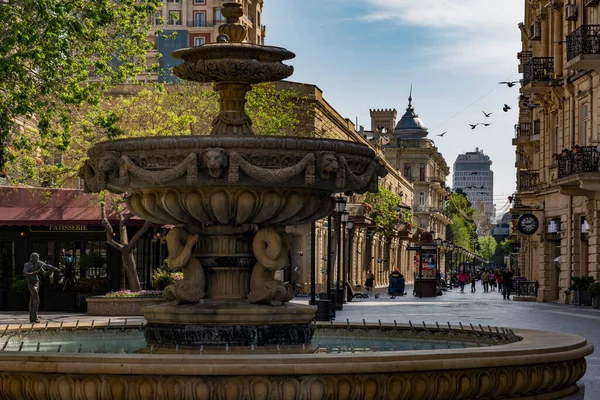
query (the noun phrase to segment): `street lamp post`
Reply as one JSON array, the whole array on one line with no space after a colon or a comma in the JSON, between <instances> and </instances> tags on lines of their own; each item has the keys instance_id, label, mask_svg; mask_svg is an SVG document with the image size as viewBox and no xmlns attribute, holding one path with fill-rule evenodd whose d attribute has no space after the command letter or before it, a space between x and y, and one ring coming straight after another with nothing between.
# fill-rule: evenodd
<instances>
[{"instance_id":1,"label":"street lamp post","mask_svg":"<svg viewBox=\"0 0 600 400\"><path fill-rule=\"evenodd\" d=\"M311 265L310 284L311 288L310 299L310 305L316 305L316 223L314 220L311 224L311 244L310 242L311 250L311 259L310 261Z\"/></svg>"},{"instance_id":2,"label":"street lamp post","mask_svg":"<svg viewBox=\"0 0 600 400\"><path fill-rule=\"evenodd\" d=\"M331 303L332 299L331 285L332 263L332 218L331 213L328 217L327 242L327 283L326 281L327 287L327 299L330 303L329 314L331 319L335 312L335 306Z\"/></svg>"},{"instance_id":3,"label":"street lamp post","mask_svg":"<svg viewBox=\"0 0 600 400\"><path fill-rule=\"evenodd\" d=\"M346 198L342 196L338 196L336 200L337 222L337 263L336 296L335 307L342 309L342 302L338 298L340 295L340 283L341 261L341 228L342 216L345 210L346 204Z\"/></svg>"},{"instance_id":4,"label":"street lamp post","mask_svg":"<svg viewBox=\"0 0 600 400\"><path fill-rule=\"evenodd\" d=\"M439 274L441 281L440 262L440 247L441 247L443 243L443 239L439 237L435 239L436 247L436 270L437 268L436 276L436 280L438 275ZM439 282L440 286L441 288L441 282Z\"/></svg>"},{"instance_id":5,"label":"street lamp post","mask_svg":"<svg viewBox=\"0 0 600 400\"><path fill-rule=\"evenodd\" d=\"M346 276L345 278L351 286L352 273L353 263L353 256L352 249L353 245L354 227L354 219L350 216L346 224L346 227L348 231L347 261L346 270L345 268Z\"/></svg>"},{"instance_id":6,"label":"street lamp post","mask_svg":"<svg viewBox=\"0 0 600 400\"><path fill-rule=\"evenodd\" d=\"M452 241L448 241L448 249L450 253L450 258L449 256L450 264L450 273L449 288L452 289L452 285L453 267L453 259L454 245Z\"/></svg>"},{"instance_id":7,"label":"street lamp post","mask_svg":"<svg viewBox=\"0 0 600 400\"><path fill-rule=\"evenodd\" d=\"M346 225L349 218L349 213L345 211L341 213L341 220L342 224L340 227L340 240L339 244L340 248L338 249L339 253L343 251L344 256L343 258L339 258L338 267L337 288L338 296L340 295L340 289L342 293L346 292L344 288L346 276L347 252L347 248L346 241L347 237L346 232ZM340 300L338 303L340 306L346 303L346 296L342 295ZM340 281L341 283L341 290L340 287Z\"/></svg>"}]
</instances>

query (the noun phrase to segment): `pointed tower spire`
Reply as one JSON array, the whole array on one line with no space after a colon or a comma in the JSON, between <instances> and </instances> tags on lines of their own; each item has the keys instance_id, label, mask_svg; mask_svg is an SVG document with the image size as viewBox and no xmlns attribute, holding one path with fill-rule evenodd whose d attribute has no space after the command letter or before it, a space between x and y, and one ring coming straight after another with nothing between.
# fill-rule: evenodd
<instances>
[{"instance_id":1,"label":"pointed tower spire","mask_svg":"<svg viewBox=\"0 0 600 400\"><path fill-rule=\"evenodd\" d=\"M409 108L412 108L412 85L411 83L409 95L408 101L409 99Z\"/></svg>"}]
</instances>

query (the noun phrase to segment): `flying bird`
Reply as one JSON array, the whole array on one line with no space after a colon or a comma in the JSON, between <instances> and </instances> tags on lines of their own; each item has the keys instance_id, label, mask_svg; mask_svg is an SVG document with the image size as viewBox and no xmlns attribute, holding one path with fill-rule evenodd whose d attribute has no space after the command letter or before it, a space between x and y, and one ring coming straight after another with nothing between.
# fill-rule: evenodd
<instances>
[{"instance_id":1,"label":"flying bird","mask_svg":"<svg viewBox=\"0 0 600 400\"><path fill-rule=\"evenodd\" d=\"M487 113L484 111L482 111L486 118L487 117L491 117L489 116L494 113L491 112Z\"/></svg>"},{"instance_id":2,"label":"flying bird","mask_svg":"<svg viewBox=\"0 0 600 400\"><path fill-rule=\"evenodd\" d=\"M491 123L479 123L485 126L487 126L491 125Z\"/></svg>"},{"instance_id":3,"label":"flying bird","mask_svg":"<svg viewBox=\"0 0 600 400\"><path fill-rule=\"evenodd\" d=\"M507 111L511 109L511 107L506 104L504 104L503 109L504 112L509 112Z\"/></svg>"},{"instance_id":4,"label":"flying bird","mask_svg":"<svg viewBox=\"0 0 600 400\"><path fill-rule=\"evenodd\" d=\"M471 172L470 175L476 175L479 173L477 172Z\"/></svg>"},{"instance_id":5,"label":"flying bird","mask_svg":"<svg viewBox=\"0 0 600 400\"><path fill-rule=\"evenodd\" d=\"M485 189L485 186L481 186L480 189Z\"/></svg>"},{"instance_id":6,"label":"flying bird","mask_svg":"<svg viewBox=\"0 0 600 400\"><path fill-rule=\"evenodd\" d=\"M437 136L443 137L447 132L448 131L446 131L440 134L435 135Z\"/></svg>"},{"instance_id":7,"label":"flying bird","mask_svg":"<svg viewBox=\"0 0 600 400\"><path fill-rule=\"evenodd\" d=\"M478 124L479 123L475 124L469 124L471 127L471 129L475 129Z\"/></svg>"},{"instance_id":8,"label":"flying bird","mask_svg":"<svg viewBox=\"0 0 600 400\"><path fill-rule=\"evenodd\" d=\"M520 82L518 81L502 81L504 82L499 82L499 84L506 84L509 88L514 86L516 84Z\"/></svg>"}]
</instances>

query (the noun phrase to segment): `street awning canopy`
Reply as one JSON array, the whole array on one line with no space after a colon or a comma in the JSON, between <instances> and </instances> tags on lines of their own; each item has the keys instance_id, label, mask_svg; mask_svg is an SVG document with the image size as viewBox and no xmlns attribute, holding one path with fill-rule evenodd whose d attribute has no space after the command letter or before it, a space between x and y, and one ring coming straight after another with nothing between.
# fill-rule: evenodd
<instances>
[{"instance_id":1,"label":"street awning canopy","mask_svg":"<svg viewBox=\"0 0 600 400\"><path fill-rule=\"evenodd\" d=\"M88 194L76 189L59 189L0 186L0 225L11 225L16 226L29 225L41 225L75 223L85 225L101 225L100 202L97 194ZM119 223L116 215L108 205L110 202L110 198L107 202L107 213L110 223Z\"/></svg>"}]
</instances>

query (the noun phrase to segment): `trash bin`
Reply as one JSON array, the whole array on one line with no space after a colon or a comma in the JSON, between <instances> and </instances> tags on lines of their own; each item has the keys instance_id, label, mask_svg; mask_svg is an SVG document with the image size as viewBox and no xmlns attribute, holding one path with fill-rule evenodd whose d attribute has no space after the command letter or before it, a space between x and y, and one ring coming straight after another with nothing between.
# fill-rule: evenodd
<instances>
[{"instance_id":1,"label":"trash bin","mask_svg":"<svg viewBox=\"0 0 600 400\"><path fill-rule=\"evenodd\" d=\"M317 310L315 316L316 321L330 321L330 313L331 315L330 306L330 300L324 299L317 299L316 302Z\"/></svg>"},{"instance_id":2,"label":"trash bin","mask_svg":"<svg viewBox=\"0 0 600 400\"><path fill-rule=\"evenodd\" d=\"M336 312L336 306L335 308L336 300L336 296L335 289L331 289L331 299L328 299L328 294L327 292L323 292L319 294L319 299L322 300L329 300L330 312L330 314L331 318L335 318Z\"/></svg>"}]
</instances>

